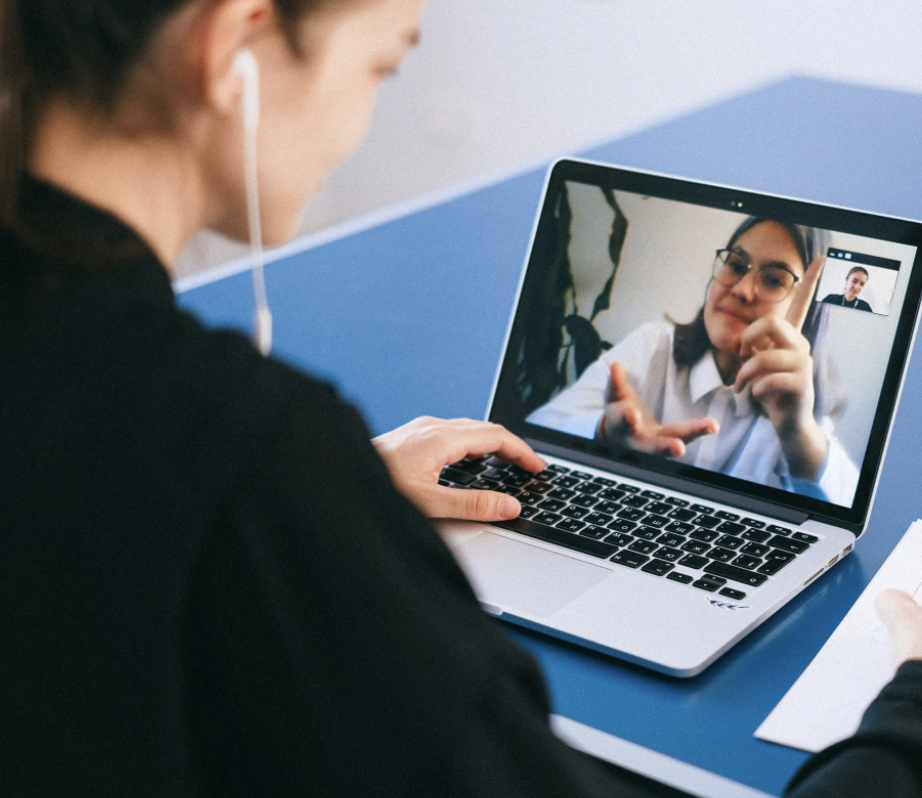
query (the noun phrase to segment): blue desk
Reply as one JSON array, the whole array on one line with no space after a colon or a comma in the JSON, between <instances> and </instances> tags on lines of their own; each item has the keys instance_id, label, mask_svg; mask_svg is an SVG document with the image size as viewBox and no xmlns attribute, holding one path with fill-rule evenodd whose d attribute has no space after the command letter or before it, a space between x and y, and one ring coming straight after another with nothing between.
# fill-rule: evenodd
<instances>
[{"instance_id":1,"label":"blue desk","mask_svg":"<svg viewBox=\"0 0 922 798\"><path fill-rule=\"evenodd\" d=\"M421 414L480 417L484 415L544 177L539 169L342 237L305 240L273 261L267 270L268 290L276 321L276 355L330 379L363 409L374 432L382 432ZM807 755L755 739L752 735L829 636L911 522L922 514L917 475L922 474L922 400L922 353L916 352L909 370L870 525L855 554L817 582L701 676L690 680L673 680L545 637L503 626L543 662L557 712L608 733L776 795ZM922 148L915 144L922 127L922 96L794 78L582 154L589 158L902 216L922 217ZM248 274L240 273L191 288L180 299L210 324L249 328L253 304Z\"/></svg>"}]
</instances>

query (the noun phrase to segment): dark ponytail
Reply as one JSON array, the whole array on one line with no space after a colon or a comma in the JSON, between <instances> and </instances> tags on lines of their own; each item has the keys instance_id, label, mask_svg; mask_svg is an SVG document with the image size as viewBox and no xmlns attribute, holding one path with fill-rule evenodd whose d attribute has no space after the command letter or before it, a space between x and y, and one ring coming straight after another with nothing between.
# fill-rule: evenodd
<instances>
[{"instance_id":1,"label":"dark ponytail","mask_svg":"<svg viewBox=\"0 0 922 798\"><path fill-rule=\"evenodd\" d=\"M22 51L21 27L18 12L18 0L0 0L0 225L7 227L11 226L16 217L19 184L24 166L25 138L23 119L23 92L24 70Z\"/></svg>"}]
</instances>

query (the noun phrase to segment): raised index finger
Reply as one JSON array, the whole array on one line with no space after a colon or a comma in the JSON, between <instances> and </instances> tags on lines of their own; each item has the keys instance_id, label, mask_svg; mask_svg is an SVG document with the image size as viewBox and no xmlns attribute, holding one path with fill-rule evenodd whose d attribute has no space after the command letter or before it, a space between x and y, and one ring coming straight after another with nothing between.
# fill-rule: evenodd
<instances>
[{"instance_id":1,"label":"raised index finger","mask_svg":"<svg viewBox=\"0 0 922 798\"><path fill-rule=\"evenodd\" d=\"M786 315L786 319L798 332L802 329L820 277L823 271L826 256L821 252L810 263L803 278L797 288Z\"/></svg>"}]
</instances>

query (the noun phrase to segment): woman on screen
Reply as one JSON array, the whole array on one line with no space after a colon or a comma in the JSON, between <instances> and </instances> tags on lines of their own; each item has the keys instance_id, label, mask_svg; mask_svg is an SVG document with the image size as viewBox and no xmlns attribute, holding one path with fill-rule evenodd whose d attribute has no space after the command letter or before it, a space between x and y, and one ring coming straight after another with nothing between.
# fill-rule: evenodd
<instances>
[{"instance_id":1,"label":"woman on screen","mask_svg":"<svg viewBox=\"0 0 922 798\"><path fill-rule=\"evenodd\" d=\"M817 230L752 216L739 225L725 247L717 251L704 305L690 324L650 323L637 329L591 365L574 384L527 417L531 423L649 453L660 453L702 468L845 505L851 505L859 473L832 432L832 404L827 369L817 370L811 350L813 343L803 332L813 286L803 287L822 254Z\"/></svg>"},{"instance_id":2,"label":"woman on screen","mask_svg":"<svg viewBox=\"0 0 922 798\"><path fill-rule=\"evenodd\" d=\"M550 730L551 701L536 663L487 617L455 560L423 513L492 516L497 508L486 492L437 490L441 465L492 451L533 471L544 465L525 443L491 424L420 420L373 446L359 414L329 386L261 354L242 334L208 329L177 307L168 275L188 238L205 227L248 239L244 138L256 111L254 58L263 89L259 105L259 184L267 239L280 242L295 229L303 202L362 137L376 90L416 40L422 2L413 0L0 0L0 603L0 796L208 797L463 798L633 796L663 794L630 773L609 769L565 744ZM906 663L853 739L810 761L797 777L797 798L909 794L920 756L919 706L922 664ZM922 612L906 594L895 594L885 610L899 660L922 658Z\"/></svg>"}]
</instances>

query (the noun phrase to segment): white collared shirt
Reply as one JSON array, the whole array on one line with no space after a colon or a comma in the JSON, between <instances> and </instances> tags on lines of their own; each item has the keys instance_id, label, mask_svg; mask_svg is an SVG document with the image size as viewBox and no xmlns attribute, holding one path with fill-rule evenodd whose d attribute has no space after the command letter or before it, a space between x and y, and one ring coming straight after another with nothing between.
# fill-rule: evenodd
<instances>
[{"instance_id":1,"label":"white collared shirt","mask_svg":"<svg viewBox=\"0 0 922 798\"><path fill-rule=\"evenodd\" d=\"M719 434L704 436L688 444L685 455L678 459L691 465L770 486L781 488L846 506L851 506L858 480L858 471L832 433L832 420L826 416L818 421L829 445L826 464L818 480L814 482L791 477L776 433L769 419L761 414L747 391L737 393L723 383L712 353L707 354L691 367L677 367L672 355L674 326L663 321L642 325L587 368L579 380L527 417L530 423L593 439L603 408L603 398L612 363L619 362L626 368L630 381L653 416L665 424L711 416L721 425Z\"/></svg>"}]
</instances>

